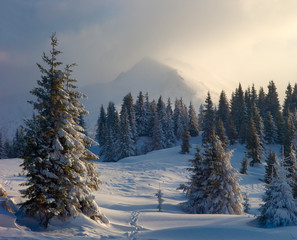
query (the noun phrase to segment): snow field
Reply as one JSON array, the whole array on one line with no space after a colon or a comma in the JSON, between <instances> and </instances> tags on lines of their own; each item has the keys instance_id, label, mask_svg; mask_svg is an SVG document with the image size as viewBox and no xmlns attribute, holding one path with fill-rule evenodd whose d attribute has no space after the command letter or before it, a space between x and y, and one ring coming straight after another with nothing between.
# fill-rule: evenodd
<instances>
[{"instance_id":1,"label":"snow field","mask_svg":"<svg viewBox=\"0 0 297 240\"><path fill-rule=\"evenodd\" d=\"M94 193L96 200L102 211L111 222L106 225L97 223L81 215L63 222L56 220L52 222L47 230L31 231L16 224L14 215L8 213L1 209L0 214L0 239L136 239L200 239L207 240L218 239L223 240L242 239L257 239L266 240L292 239L297 238L297 227L287 227L268 229L257 227L254 220L258 210L264 190L264 186L261 180L264 175L264 166L249 167L248 175L240 175L242 179L240 184L243 191L247 192L251 206L250 215L235 216L229 215L210 215L186 214L180 208L178 204L186 200L185 195L182 191L175 189L181 184L187 182L188 173L186 169L189 165L188 159L193 158L196 139L192 139L192 145L191 154L186 155L180 154L180 146L156 151L140 156L126 158L116 163L104 162L96 162L95 166L101 174L100 178L103 182L100 190ZM18 203L22 201L19 191L22 187L18 185L25 180L21 174L21 159L0 160L0 182L6 190L9 198ZM236 169L240 168L245 149L242 145L232 146L233 152L231 163ZM159 187L164 195L163 212L158 212L156 193Z\"/></svg>"}]
</instances>

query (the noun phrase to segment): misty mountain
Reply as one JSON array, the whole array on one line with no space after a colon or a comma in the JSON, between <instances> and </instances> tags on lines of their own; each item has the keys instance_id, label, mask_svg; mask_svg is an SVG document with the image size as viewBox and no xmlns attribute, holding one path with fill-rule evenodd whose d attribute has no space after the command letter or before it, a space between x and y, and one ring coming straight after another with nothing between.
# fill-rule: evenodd
<instances>
[{"instance_id":1,"label":"misty mountain","mask_svg":"<svg viewBox=\"0 0 297 240\"><path fill-rule=\"evenodd\" d=\"M124 96L130 92L133 96L135 101L140 90L144 95L147 91L151 100L153 99L157 100L161 94L165 102L170 97L174 105L175 98L182 98L187 105L191 101L198 107L205 97L205 86L201 85L201 88L193 86L180 75L177 70L154 60L149 58L144 58L129 70L120 74L114 81L106 83L100 83L89 85L80 90L88 96L88 100L84 101L84 103L90 112L89 121L89 125L95 125L99 113L99 109L102 104L106 107L109 101L113 101L118 106L120 106ZM197 95L197 93L201 93L201 95Z\"/></svg>"},{"instance_id":2,"label":"misty mountain","mask_svg":"<svg viewBox=\"0 0 297 240\"><path fill-rule=\"evenodd\" d=\"M206 96L207 87L203 84L194 84L181 76L177 69L148 58L144 58L129 70L120 74L116 79L110 82L102 83L97 83L80 88L79 91L87 95L88 99L82 101L90 113L86 118L88 130L92 131L95 129L100 107L102 104L106 107L109 101L113 101L120 108L123 97L131 91L135 101L140 90L144 93L148 92L151 101L153 99L157 100L161 94L165 102L169 96L174 104L175 98L182 98L187 105L191 100L198 110L200 104ZM0 122L0 130L4 136L12 137L17 127L24 123L23 118L31 118L33 112L32 107L27 101L33 98L29 92L20 95L0 96L0 111L1 115Z\"/></svg>"}]
</instances>

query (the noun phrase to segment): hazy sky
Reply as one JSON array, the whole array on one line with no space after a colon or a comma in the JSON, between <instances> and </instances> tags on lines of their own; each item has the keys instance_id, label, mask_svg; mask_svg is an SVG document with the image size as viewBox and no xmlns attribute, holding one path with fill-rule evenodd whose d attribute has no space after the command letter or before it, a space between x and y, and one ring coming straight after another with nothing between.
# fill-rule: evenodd
<instances>
[{"instance_id":1,"label":"hazy sky","mask_svg":"<svg viewBox=\"0 0 297 240\"><path fill-rule=\"evenodd\" d=\"M291 0L148 0L108 0L104 1L96 0L0 0L0 94L4 95L13 92L29 91L40 76L35 62L41 62L41 56L43 51L47 52L49 48L49 37L52 32L56 32L60 43L60 48L63 52L63 62L68 63L76 62L78 66L75 72L75 76L79 81L81 86L89 83L112 80L121 72L127 70L145 56L151 56L161 61L177 60L198 70L203 68L234 89L240 81L245 87L254 83L258 86L266 86L270 80L274 80L282 95L288 82L295 83L297 78L297 0Z\"/></svg>"}]
</instances>

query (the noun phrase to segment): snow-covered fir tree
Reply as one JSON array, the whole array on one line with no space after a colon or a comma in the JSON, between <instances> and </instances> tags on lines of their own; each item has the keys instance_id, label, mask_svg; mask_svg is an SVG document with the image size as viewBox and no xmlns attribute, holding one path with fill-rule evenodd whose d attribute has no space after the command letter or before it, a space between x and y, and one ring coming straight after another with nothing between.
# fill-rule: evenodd
<instances>
[{"instance_id":1,"label":"snow-covered fir tree","mask_svg":"<svg viewBox=\"0 0 297 240\"><path fill-rule=\"evenodd\" d=\"M243 196L243 208L245 213L248 213L250 210L250 205L248 197L248 195L246 192L242 194Z\"/></svg>"},{"instance_id":2,"label":"snow-covered fir tree","mask_svg":"<svg viewBox=\"0 0 297 240\"><path fill-rule=\"evenodd\" d=\"M167 128L168 126L167 121L169 120L167 116L165 104L163 100L162 96L160 96L157 103L157 107L156 112L158 116L158 120L161 128L162 130L163 135L162 148L166 148L166 147L171 144L167 141L168 139L166 137L166 133L168 129Z\"/></svg>"},{"instance_id":3,"label":"snow-covered fir tree","mask_svg":"<svg viewBox=\"0 0 297 240\"><path fill-rule=\"evenodd\" d=\"M285 97L282 110L283 116L285 118L289 112L293 111L293 101L292 103L293 97L293 89L290 83L287 86L285 94Z\"/></svg>"},{"instance_id":4,"label":"snow-covered fir tree","mask_svg":"<svg viewBox=\"0 0 297 240\"><path fill-rule=\"evenodd\" d=\"M135 112L135 116L136 128L138 136L145 136L147 135L148 123L148 119L146 115L145 101L143 93L140 91L135 104L134 106Z\"/></svg>"},{"instance_id":5,"label":"snow-covered fir tree","mask_svg":"<svg viewBox=\"0 0 297 240\"><path fill-rule=\"evenodd\" d=\"M240 83L238 87L232 95L230 105L230 116L232 119L237 137L240 136L241 142L244 142L244 138L245 136L243 135L244 131L246 128L245 124L246 112L246 107L244 99L244 92L243 92L241 84Z\"/></svg>"},{"instance_id":6,"label":"snow-covered fir tree","mask_svg":"<svg viewBox=\"0 0 297 240\"><path fill-rule=\"evenodd\" d=\"M228 141L225 130L223 123L224 122L220 119L218 119L216 126L216 133L222 143L225 148L227 148L228 142Z\"/></svg>"},{"instance_id":7,"label":"snow-covered fir tree","mask_svg":"<svg viewBox=\"0 0 297 240\"><path fill-rule=\"evenodd\" d=\"M155 150L159 150L165 148L165 140L163 130L161 124L159 120L158 114L159 113L155 112L154 123L153 129L152 144L152 149Z\"/></svg>"},{"instance_id":8,"label":"snow-covered fir tree","mask_svg":"<svg viewBox=\"0 0 297 240\"><path fill-rule=\"evenodd\" d=\"M20 126L16 131L15 135L12 141L11 152L12 157L18 157L18 158L22 157L24 152L25 146L25 139L24 141L25 134L23 126Z\"/></svg>"},{"instance_id":9,"label":"snow-covered fir tree","mask_svg":"<svg viewBox=\"0 0 297 240\"><path fill-rule=\"evenodd\" d=\"M99 155L102 155L104 152L104 147L106 143L107 128L106 117L105 108L104 110L103 104L100 109L100 115L97 122L96 140L97 140L100 146L100 150Z\"/></svg>"},{"instance_id":10,"label":"snow-covered fir tree","mask_svg":"<svg viewBox=\"0 0 297 240\"><path fill-rule=\"evenodd\" d=\"M289 156L290 150L290 146L295 143L297 138L296 133L296 129L294 123L293 115L290 113L288 113L285 119L284 126L284 130L282 135L283 137L284 155L285 157Z\"/></svg>"},{"instance_id":11,"label":"snow-covered fir tree","mask_svg":"<svg viewBox=\"0 0 297 240\"><path fill-rule=\"evenodd\" d=\"M204 143L204 152L202 158L198 150L195 159L193 162L193 167L189 169L192 172L191 181L188 185L189 193L188 195L189 201L185 203L184 208L190 212L213 214L243 214L242 201L242 197L238 181L237 172L230 164L230 160L232 152L227 152L222 145L221 141L219 139L215 134L213 129L208 142Z\"/></svg>"},{"instance_id":12,"label":"snow-covered fir tree","mask_svg":"<svg viewBox=\"0 0 297 240\"><path fill-rule=\"evenodd\" d=\"M249 165L249 160L247 158L243 158L241 165L240 173L243 174L247 174L247 172Z\"/></svg>"},{"instance_id":13,"label":"snow-covered fir tree","mask_svg":"<svg viewBox=\"0 0 297 240\"><path fill-rule=\"evenodd\" d=\"M102 154L104 162L105 161L117 161L118 159L118 145L119 139L118 141L119 135L119 122L120 122L118 113L113 102L109 102L107 109L106 124L106 135L104 140L105 142L101 149Z\"/></svg>"},{"instance_id":14,"label":"snow-covered fir tree","mask_svg":"<svg viewBox=\"0 0 297 240\"><path fill-rule=\"evenodd\" d=\"M186 126L182 137L181 152L183 154L189 153L190 151L190 137L191 139L190 133L187 126Z\"/></svg>"},{"instance_id":15,"label":"snow-covered fir tree","mask_svg":"<svg viewBox=\"0 0 297 240\"><path fill-rule=\"evenodd\" d=\"M182 99L176 99L175 103L175 107L173 116L174 124L174 129L175 135L178 140L181 139L184 131L185 126L188 124L188 114L186 106L184 104Z\"/></svg>"},{"instance_id":16,"label":"snow-covered fir tree","mask_svg":"<svg viewBox=\"0 0 297 240\"><path fill-rule=\"evenodd\" d=\"M118 140L119 150L118 155L118 159L120 159L131 156L135 155L136 149L135 143L134 141L130 123L129 122L129 118L128 113L124 105L123 108L121 112L120 121L119 136Z\"/></svg>"},{"instance_id":17,"label":"snow-covered fir tree","mask_svg":"<svg viewBox=\"0 0 297 240\"><path fill-rule=\"evenodd\" d=\"M237 136L235 128L233 122L232 118L229 119L229 124L227 129L227 133L229 142L230 145L234 145L236 142Z\"/></svg>"},{"instance_id":18,"label":"snow-covered fir tree","mask_svg":"<svg viewBox=\"0 0 297 240\"><path fill-rule=\"evenodd\" d=\"M274 120L277 127L278 135L278 141L279 143L282 139L282 120L281 107L279 101L277 90L274 82L272 81L270 81L268 85L268 92L265 98L265 110L270 112Z\"/></svg>"},{"instance_id":19,"label":"snow-covered fir tree","mask_svg":"<svg viewBox=\"0 0 297 240\"><path fill-rule=\"evenodd\" d=\"M161 211L162 213L162 206L164 201L163 197L164 195L160 188L159 188L156 194L154 195L156 196L158 201L158 205L157 207L160 213Z\"/></svg>"},{"instance_id":20,"label":"snow-covered fir tree","mask_svg":"<svg viewBox=\"0 0 297 240\"><path fill-rule=\"evenodd\" d=\"M276 171L275 166L277 163L277 156L275 152L274 151L270 151L268 156L266 160L265 173L264 181L267 185L268 184L270 183L273 176L276 176Z\"/></svg>"},{"instance_id":21,"label":"snow-covered fir tree","mask_svg":"<svg viewBox=\"0 0 297 240\"><path fill-rule=\"evenodd\" d=\"M57 57L61 52L57 49L58 41L54 33L51 37L51 54L49 57L44 54L42 59L49 68L43 67L40 63L38 66L42 74L41 80L38 81L38 87L34 88L31 92L37 99L36 101L30 101L37 112L36 116L31 120L27 121L27 132L26 137L28 145L22 165L23 169L26 172L27 180L24 185L28 187L21 191L23 195L27 200L21 206L20 210L25 214L38 218L41 224L47 227L50 220L54 217L64 218L75 216L82 213L95 220L101 220L105 219L101 213L91 192L98 189L100 183L99 176L90 160L98 158L85 147L96 143L84 134L82 129L78 124L80 114L87 114L79 100L83 95L76 91L75 80L70 79L70 71L69 67L64 70L59 69L61 62L57 61Z\"/></svg>"},{"instance_id":22,"label":"snow-covered fir tree","mask_svg":"<svg viewBox=\"0 0 297 240\"><path fill-rule=\"evenodd\" d=\"M187 212L196 214L199 213L204 213L204 206L206 203L206 196L203 190L204 184L208 176L208 173L204 171L206 167L201 154L201 152L200 148L197 144L195 158L189 160L191 166L187 169L190 173L190 181L183 186L185 187L183 187L186 192L186 196L188 199L186 202L182 203L182 208Z\"/></svg>"},{"instance_id":23,"label":"snow-covered fir tree","mask_svg":"<svg viewBox=\"0 0 297 240\"><path fill-rule=\"evenodd\" d=\"M124 96L122 105L122 109L126 108L128 116L129 123L131 130L132 135L133 137L133 141L136 141L137 137L136 123L135 118L135 114L133 102L133 98L131 93L129 93L125 96Z\"/></svg>"},{"instance_id":24,"label":"snow-covered fir tree","mask_svg":"<svg viewBox=\"0 0 297 240\"><path fill-rule=\"evenodd\" d=\"M189 121L188 125L188 129L190 133L191 137L197 137L199 133L198 121L196 112L194 107L192 103L193 102L190 102L189 109L189 118L188 116Z\"/></svg>"},{"instance_id":25,"label":"snow-covered fir tree","mask_svg":"<svg viewBox=\"0 0 297 240\"><path fill-rule=\"evenodd\" d=\"M259 208L260 214L258 218L259 224L264 227L274 227L291 225L297 223L297 201L293 198L291 186L289 185L287 177L287 172L282 162L277 161L277 163L273 165L276 170L275 175L272 175L271 182L266 185L266 191L263 197L264 204Z\"/></svg>"},{"instance_id":26,"label":"snow-covered fir tree","mask_svg":"<svg viewBox=\"0 0 297 240\"><path fill-rule=\"evenodd\" d=\"M203 126L204 116L204 108L203 104L200 104L198 115L198 129L201 130L202 130Z\"/></svg>"},{"instance_id":27,"label":"snow-covered fir tree","mask_svg":"<svg viewBox=\"0 0 297 240\"><path fill-rule=\"evenodd\" d=\"M264 137L267 144L274 144L278 142L278 137L277 128L274 120L270 112L268 111L266 114L266 116L264 122Z\"/></svg>"},{"instance_id":28,"label":"snow-covered fir tree","mask_svg":"<svg viewBox=\"0 0 297 240\"><path fill-rule=\"evenodd\" d=\"M221 119L223 123L223 125L226 131L228 132L228 128L230 115L230 110L228 100L225 91L221 91L220 95L218 108L217 113L216 119Z\"/></svg>"},{"instance_id":29,"label":"snow-covered fir tree","mask_svg":"<svg viewBox=\"0 0 297 240\"><path fill-rule=\"evenodd\" d=\"M250 164L252 166L256 164L261 164L261 158L263 155L263 145L260 140L258 133L253 120L253 119L252 115L250 118L249 125L249 131L246 148L250 151L247 152L247 156L251 158L252 160Z\"/></svg>"},{"instance_id":30,"label":"snow-covered fir tree","mask_svg":"<svg viewBox=\"0 0 297 240\"><path fill-rule=\"evenodd\" d=\"M202 142L205 143L209 142L211 138L212 132L214 127L215 115L214 108L210 93L208 91L207 97L205 101L204 108L204 114L203 126L202 131L203 129L202 138Z\"/></svg>"}]
</instances>

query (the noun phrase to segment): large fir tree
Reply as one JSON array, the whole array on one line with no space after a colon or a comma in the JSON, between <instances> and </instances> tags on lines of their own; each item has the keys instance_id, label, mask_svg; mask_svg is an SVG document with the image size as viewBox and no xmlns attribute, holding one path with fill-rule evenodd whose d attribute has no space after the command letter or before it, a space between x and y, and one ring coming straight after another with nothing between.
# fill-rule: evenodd
<instances>
[{"instance_id":1,"label":"large fir tree","mask_svg":"<svg viewBox=\"0 0 297 240\"><path fill-rule=\"evenodd\" d=\"M38 66L42 74L41 80L38 81L38 87L34 88L31 92L38 100L31 102L37 113L32 120L27 121L27 132L26 137L28 145L22 166L27 175L26 189L21 191L28 200L23 203L21 207L21 211L26 214L40 219L41 224L47 227L50 219L56 216L62 219L82 213L95 220L104 219L91 192L99 188L100 180L91 160L98 157L85 148L95 142L83 133L83 129L79 126L78 122L80 114L87 114L79 100L83 95L76 91L75 80L70 79L71 66L66 66L66 70L58 69L63 64L56 59L61 52L57 48L58 42L54 33L51 37L51 53L49 57L44 54L42 59L49 68L43 67L40 63Z\"/></svg>"}]
</instances>

